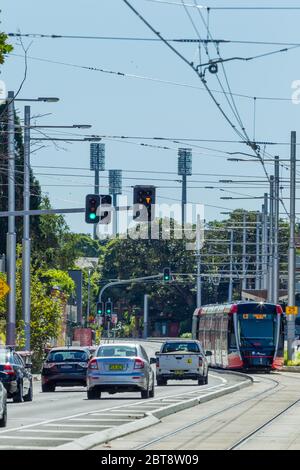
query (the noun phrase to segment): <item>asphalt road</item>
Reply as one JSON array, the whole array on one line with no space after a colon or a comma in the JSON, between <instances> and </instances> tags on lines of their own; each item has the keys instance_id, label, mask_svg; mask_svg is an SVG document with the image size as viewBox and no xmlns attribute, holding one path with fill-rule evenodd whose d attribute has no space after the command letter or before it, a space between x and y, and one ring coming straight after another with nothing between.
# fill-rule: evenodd
<instances>
[{"instance_id":1,"label":"asphalt road","mask_svg":"<svg viewBox=\"0 0 300 470\"><path fill-rule=\"evenodd\" d=\"M141 400L139 393L127 393L110 395L105 393L101 394L103 398L97 401L87 400L86 389L82 387L64 388L58 387L54 393L41 393L41 382L34 382L34 397L33 402L23 403L14 403L8 399L8 423L7 428L0 430L0 448L48 448L63 444L68 440L83 436L109 427L116 426L128 421L128 410L141 413L155 408L155 400L165 397L170 400L177 395L214 390L225 385L231 379L227 376L223 376L212 371L209 377L209 385L199 386L196 381L170 381L167 386L155 387L155 399ZM159 345L155 343L143 343L150 357L159 349Z\"/></svg>"}]
</instances>

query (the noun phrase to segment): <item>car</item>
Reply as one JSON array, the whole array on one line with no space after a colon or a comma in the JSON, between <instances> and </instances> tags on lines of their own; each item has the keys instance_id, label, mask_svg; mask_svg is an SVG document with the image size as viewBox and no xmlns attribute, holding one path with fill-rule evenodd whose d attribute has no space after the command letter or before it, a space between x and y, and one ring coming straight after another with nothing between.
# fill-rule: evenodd
<instances>
[{"instance_id":1,"label":"car","mask_svg":"<svg viewBox=\"0 0 300 470\"><path fill-rule=\"evenodd\" d=\"M60 347L52 348L48 354L42 368L41 376L42 388L42 392L54 392L57 385L58 386L66 387L75 386L86 386L86 376L88 364L91 357L91 353L87 347Z\"/></svg>"},{"instance_id":2,"label":"car","mask_svg":"<svg viewBox=\"0 0 300 470\"><path fill-rule=\"evenodd\" d=\"M0 348L0 380L6 390L8 398L12 398L15 403L20 402L33 401L33 381L31 371L32 364L29 362L25 364L23 358L11 347Z\"/></svg>"},{"instance_id":3,"label":"car","mask_svg":"<svg viewBox=\"0 0 300 470\"><path fill-rule=\"evenodd\" d=\"M145 350L141 344L129 343L116 343L100 345L96 351L94 357L90 360L87 371L87 399L97 399L101 398L101 392L107 392L110 394L121 392L141 392L141 399L147 399L154 396L154 372L150 364L156 364L156 358L149 358Z\"/></svg>"},{"instance_id":4,"label":"car","mask_svg":"<svg viewBox=\"0 0 300 470\"><path fill-rule=\"evenodd\" d=\"M0 383L0 427L5 427L7 423L7 394L6 390L1 382Z\"/></svg>"},{"instance_id":5,"label":"car","mask_svg":"<svg viewBox=\"0 0 300 470\"><path fill-rule=\"evenodd\" d=\"M208 351L204 352L200 342L195 340L168 340L162 344L160 351L156 353L156 378L158 387L166 385L168 380L185 380L189 379L193 380L197 380L199 385L204 385L208 383L208 362L205 356L210 356L212 352Z\"/></svg>"}]
</instances>

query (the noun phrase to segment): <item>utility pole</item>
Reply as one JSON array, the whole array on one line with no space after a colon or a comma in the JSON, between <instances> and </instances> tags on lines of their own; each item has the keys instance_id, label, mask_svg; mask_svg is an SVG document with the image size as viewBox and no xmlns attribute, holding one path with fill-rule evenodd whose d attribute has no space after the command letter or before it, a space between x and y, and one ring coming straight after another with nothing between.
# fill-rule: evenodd
<instances>
[{"instance_id":1,"label":"utility pole","mask_svg":"<svg viewBox=\"0 0 300 470\"><path fill-rule=\"evenodd\" d=\"M109 194L113 196L113 205L114 209L117 207L117 196L121 194L122 194L122 170L109 170ZM114 236L116 236L118 232L118 218L117 220L118 215L116 210L115 210L114 210L113 217L113 232Z\"/></svg>"},{"instance_id":2,"label":"utility pole","mask_svg":"<svg viewBox=\"0 0 300 470\"><path fill-rule=\"evenodd\" d=\"M150 295L146 294L144 296L144 325L143 338L146 339L148 338L148 327L149 309L149 296Z\"/></svg>"},{"instance_id":3,"label":"utility pole","mask_svg":"<svg viewBox=\"0 0 300 470\"><path fill-rule=\"evenodd\" d=\"M269 241L268 246L269 250L268 273L268 296L267 298L269 302L273 302L273 278L272 280L273 272L273 251L274 229L274 178L273 174L270 178L270 201L269 224Z\"/></svg>"},{"instance_id":4,"label":"utility pole","mask_svg":"<svg viewBox=\"0 0 300 470\"><path fill-rule=\"evenodd\" d=\"M279 193L280 187L279 189L280 184L279 171L279 156L275 156L275 164L274 173L275 177L274 184L275 182L274 191L274 234L273 257L273 300L272 298L273 303L278 303L279 297L279 290L280 286L279 275L280 268L279 263L278 241L279 235Z\"/></svg>"},{"instance_id":5,"label":"utility pole","mask_svg":"<svg viewBox=\"0 0 300 470\"><path fill-rule=\"evenodd\" d=\"M264 193L264 199L262 219L262 270L263 274L262 281L262 289L267 290L268 286L267 280L268 278L268 193Z\"/></svg>"},{"instance_id":6,"label":"utility pole","mask_svg":"<svg viewBox=\"0 0 300 470\"><path fill-rule=\"evenodd\" d=\"M8 218L7 249L7 279L10 290L8 294L7 304L8 312L6 335L6 345L15 345L16 335L16 254L16 244L15 221L15 216L11 214ZM8 211L15 211L15 130L14 107L14 91L8 91L8 123L7 121L8 149Z\"/></svg>"},{"instance_id":7,"label":"utility pole","mask_svg":"<svg viewBox=\"0 0 300 470\"><path fill-rule=\"evenodd\" d=\"M231 228L230 233L230 275L229 282L228 299L228 303L231 303L232 301L233 287L233 276L232 278L233 270L233 231Z\"/></svg>"},{"instance_id":8,"label":"utility pole","mask_svg":"<svg viewBox=\"0 0 300 470\"><path fill-rule=\"evenodd\" d=\"M90 287L91 273L91 269L89 269L88 272L88 291L87 308L86 323L86 327L87 325L89 320L90 312Z\"/></svg>"},{"instance_id":9,"label":"utility pole","mask_svg":"<svg viewBox=\"0 0 300 470\"><path fill-rule=\"evenodd\" d=\"M242 252L243 256L242 263L242 270L243 274L242 285L242 290L245 290L247 287L246 268L246 244L247 240L246 221L246 213L244 213L243 216L243 245Z\"/></svg>"},{"instance_id":10,"label":"utility pole","mask_svg":"<svg viewBox=\"0 0 300 470\"><path fill-rule=\"evenodd\" d=\"M100 173L98 168L94 170L95 181L94 186L94 194L99 195L100 193ZM93 229L93 239L96 240L97 236L97 226L98 225L94 224Z\"/></svg>"},{"instance_id":11,"label":"utility pole","mask_svg":"<svg viewBox=\"0 0 300 470\"><path fill-rule=\"evenodd\" d=\"M295 306L295 267L296 263L295 250L295 210L296 188L296 131L291 131L291 146L290 169L290 232L288 256L288 306ZM294 315L287 315L287 332L288 354L288 360L292 360L292 345L295 338L295 319Z\"/></svg>"},{"instance_id":12,"label":"utility pole","mask_svg":"<svg viewBox=\"0 0 300 470\"><path fill-rule=\"evenodd\" d=\"M25 215L23 219L23 229L22 252L22 307L25 335L25 350L30 351L31 335L30 327L31 315L31 295L30 291L31 287L31 251L30 228L30 215ZM30 129L31 113L30 106L25 106L24 113L24 188L23 203L24 211L30 211Z\"/></svg>"},{"instance_id":13,"label":"utility pole","mask_svg":"<svg viewBox=\"0 0 300 470\"><path fill-rule=\"evenodd\" d=\"M201 231L200 220L200 216L198 213L197 217L196 238L196 249L197 269L197 299L196 303L197 308L200 308L202 303L202 294L201 289L202 291L201 278L201 251L200 253L201 245L201 236L200 229Z\"/></svg>"},{"instance_id":14,"label":"utility pole","mask_svg":"<svg viewBox=\"0 0 300 470\"><path fill-rule=\"evenodd\" d=\"M95 179L95 184L94 188L95 194L100 195L100 171L104 171L105 167L105 144L93 143L90 146L90 171L94 171ZM97 225L95 224L93 228L93 237L95 241L97 237Z\"/></svg>"},{"instance_id":15,"label":"utility pole","mask_svg":"<svg viewBox=\"0 0 300 470\"><path fill-rule=\"evenodd\" d=\"M256 265L255 286L255 290L259 290L261 287L261 282L260 271L261 267L260 262L260 228L261 216L260 212L257 212L256 217Z\"/></svg>"}]
</instances>

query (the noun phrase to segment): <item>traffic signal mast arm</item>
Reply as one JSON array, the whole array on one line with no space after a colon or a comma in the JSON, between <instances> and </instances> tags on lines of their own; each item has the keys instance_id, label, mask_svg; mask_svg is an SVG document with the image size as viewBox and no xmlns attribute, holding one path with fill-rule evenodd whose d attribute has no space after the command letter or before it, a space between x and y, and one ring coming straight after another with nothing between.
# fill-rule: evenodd
<instances>
[{"instance_id":1,"label":"traffic signal mast arm","mask_svg":"<svg viewBox=\"0 0 300 470\"><path fill-rule=\"evenodd\" d=\"M142 282L146 280L157 279L162 278L163 276L163 274L157 274L159 275L148 276L144 277L136 278L125 280L114 281L109 283L104 286L103 287L100 292L98 302L100 302L102 301L102 297L105 290L110 287L124 284L128 284L136 282Z\"/></svg>"}]
</instances>

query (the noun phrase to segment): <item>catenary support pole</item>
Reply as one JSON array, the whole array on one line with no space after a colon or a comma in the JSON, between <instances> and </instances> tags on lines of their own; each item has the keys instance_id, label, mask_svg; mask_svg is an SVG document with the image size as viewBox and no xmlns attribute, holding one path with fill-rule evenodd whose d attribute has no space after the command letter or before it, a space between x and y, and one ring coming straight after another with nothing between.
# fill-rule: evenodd
<instances>
[{"instance_id":1,"label":"catenary support pole","mask_svg":"<svg viewBox=\"0 0 300 470\"><path fill-rule=\"evenodd\" d=\"M8 312L6 332L6 345L15 345L16 335L16 244L15 221L15 216L11 215L8 219L7 248L7 279L10 290L7 299L7 306ZM14 92L10 91L8 93L8 123L7 135L8 141L7 145L8 159L8 211L15 211L15 205L15 133L14 104Z\"/></svg>"},{"instance_id":2,"label":"catenary support pole","mask_svg":"<svg viewBox=\"0 0 300 470\"><path fill-rule=\"evenodd\" d=\"M295 234L295 210L296 188L296 131L291 131L291 148L290 171L290 232L288 256L288 306L295 306ZM295 336L295 319L294 315L287 315L287 332L288 354L288 360L292 360L292 347Z\"/></svg>"},{"instance_id":3,"label":"catenary support pole","mask_svg":"<svg viewBox=\"0 0 300 470\"><path fill-rule=\"evenodd\" d=\"M273 278L272 280L273 272L273 252L274 230L274 178L273 174L270 178L270 200L269 223L269 227L268 250L269 255L268 268L268 295L267 300L272 303L273 297Z\"/></svg>"},{"instance_id":4,"label":"catenary support pole","mask_svg":"<svg viewBox=\"0 0 300 470\"><path fill-rule=\"evenodd\" d=\"M197 222L196 243L196 249L197 271L197 297L196 302L197 308L200 308L202 303L202 296L201 269L201 225L200 216L198 213L197 218Z\"/></svg>"},{"instance_id":5,"label":"catenary support pole","mask_svg":"<svg viewBox=\"0 0 300 470\"><path fill-rule=\"evenodd\" d=\"M243 216L243 246L242 251L243 255L242 264L243 277L242 282L242 290L246 290L247 286L246 269L246 248L247 238L246 219L246 213L244 213Z\"/></svg>"},{"instance_id":6,"label":"catenary support pole","mask_svg":"<svg viewBox=\"0 0 300 470\"><path fill-rule=\"evenodd\" d=\"M267 290L268 285L267 281L268 277L268 226L268 193L264 193L264 199L262 219L262 226L263 224L262 231L262 270L263 274L262 283L262 289Z\"/></svg>"},{"instance_id":7,"label":"catenary support pole","mask_svg":"<svg viewBox=\"0 0 300 470\"><path fill-rule=\"evenodd\" d=\"M256 264L255 285L255 290L259 290L261 287L261 276L260 271L261 267L260 262L260 231L261 227L260 222L261 224L261 213L257 211L256 218Z\"/></svg>"},{"instance_id":8,"label":"catenary support pole","mask_svg":"<svg viewBox=\"0 0 300 470\"><path fill-rule=\"evenodd\" d=\"M23 219L23 229L22 252L22 307L25 335L25 350L30 351L31 338L30 337L31 333L30 329L31 313L31 262L30 264L31 256L30 223L30 215L25 215ZM30 106L25 106L24 113L24 186L23 205L24 211L30 211L30 119L31 121L30 112Z\"/></svg>"},{"instance_id":9,"label":"catenary support pole","mask_svg":"<svg viewBox=\"0 0 300 470\"><path fill-rule=\"evenodd\" d=\"M279 240L279 192L280 188L279 167L279 156L275 156L275 164L274 173L275 177L274 182L274 227L273 264L273 303L278 303L279 299L279 290L280 286L279 277L279 253L278 249L279 245L278 246Z\"/></svg>"},{"instance_id":10,"label":"catenary support pole","mask_svg":"<svg viewBox=\"0 0 300 470\"><path fill-rule=\"evenodd\" d=\"M233 289L233 234L234 234L233 230L230 230L230 276L229 280L228 297L228 303L231 303L232 301Z\"/></svg>"}]
</instances>

